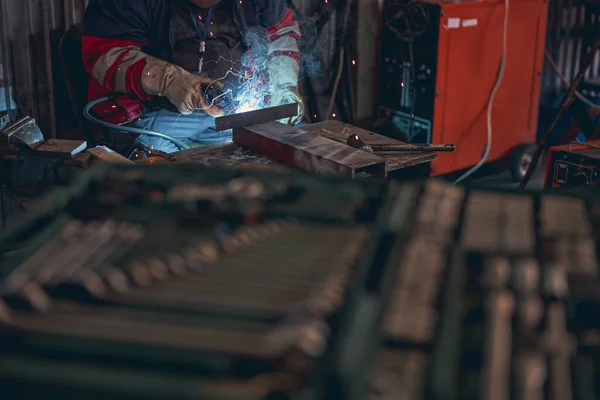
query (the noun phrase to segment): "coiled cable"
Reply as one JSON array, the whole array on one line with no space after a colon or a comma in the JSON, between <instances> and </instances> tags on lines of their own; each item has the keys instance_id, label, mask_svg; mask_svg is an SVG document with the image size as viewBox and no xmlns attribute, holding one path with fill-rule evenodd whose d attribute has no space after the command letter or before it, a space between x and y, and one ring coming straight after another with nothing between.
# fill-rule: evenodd
<instances>
[{"instance_id":1,"label":"coiled cable","mask_svg":"<svg viewBox=\"0 0 600 400\"><path fill-rule=\"evenodd\" d=\"M186 150L190 147L182 142L166 134L158 132L150 131L139 128L118 125L107 122L93 116L90 112L92 108L101 103L113 100L113 98L109 96L105 96L89 102L84 108L83 115L87 120L93 123L107 128L129 133L154 137L157 137L169 141L177 146L182 150Z\"/></svg>"}]
</instances>

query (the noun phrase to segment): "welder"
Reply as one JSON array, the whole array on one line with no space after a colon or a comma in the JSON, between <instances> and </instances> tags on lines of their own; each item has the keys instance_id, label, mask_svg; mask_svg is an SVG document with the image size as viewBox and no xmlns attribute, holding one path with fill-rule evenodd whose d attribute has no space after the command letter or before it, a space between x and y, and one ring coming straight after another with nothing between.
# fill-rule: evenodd
<instances>
[{"instance_id":1,"label":"welder","mask_svg":"<svg viewBox=\"0 0 600 400\"><path fill-rule=\"evenodd\" d=\"M300 30L284 0L90 0L85 16L82 49L85 68L92 75L87 95L90 101L109 94L114 95L111 100L97 105L94 110L98 117L109 123L145 129L169 135L186 144L209 144L229 140L232 133L214 131L214 117L224 113L214 98L226 93L225 89L239 87L243 76L252 75L255 82L264 82L267 104L273 106L295 102L300 104L297 117L287 120L291 125L300 122L303 116L303 104L298 91L298 81L300 54L298 48ZM164 139L141 135L137 140L150 148L167 152L179 151L175 144ZM262 67L251 64L257 57L252 47L256 41L258 52L264 50ZM250 97L260 97L264 92L250 93Z\"/></svg>"}]
</instances>

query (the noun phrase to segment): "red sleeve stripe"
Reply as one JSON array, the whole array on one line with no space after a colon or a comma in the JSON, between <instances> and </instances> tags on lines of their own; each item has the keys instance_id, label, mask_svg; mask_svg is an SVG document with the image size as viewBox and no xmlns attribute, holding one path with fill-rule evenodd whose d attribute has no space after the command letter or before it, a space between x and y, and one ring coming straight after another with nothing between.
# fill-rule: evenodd
<instances>
[{"instance_id":1,"label":"red sleeve stripe","mask_svg":"<svg viewBox=\"0 0 600 400\"><path fill-rule=\"evenodd\" d=\"M149 98L144 92L142 88L141 81L142 73L146 64L146 55L138 50L143 44L131 41L112 39L104 39L87 36L84 36L83 45L82 49L84 64L89 73L96 77L100 84L110 92L119 92L135 94L140 100L146 100ZM107 61L114 57L114 62ZM101 64L97 64L100 60ZM105 67L106 71L102 71Z\"/></svg>"},{"instance_id":2,"label":"red sleeve stripe","mask_svg":"<svg viewBox=\"0 0 600 400\"><path fill-rule=\"evenodd\" d=\"M121 53L117 59L108 69L105 74L104 82L100 82L110 91L115 91L115 80L117 71L121 63L125 57L125 56L131 51L127 49Z\"/></svg>"},{"instance_id":3,"label":"red sleeve stripe","mask_svg":"<svg viewBox=\"0 0 600 400\"><path fill-rule=\"evenodd\" d=\"M113 39L99 38L91 36L82 36L82 57L85 69L89 73L91 73L97 61L110 50L115 48L134 47L144 48L146 44L128 40Z\"/></svg>"},{"instance_id":4,"label":"red sleeve stripe","mask_svg":"<svg viewBox=\"0 0 600 400\"><path fill-rule=\"evenodd\" d=\"M133 93L139 99L143 101L149 100L150 97L145 93L143 89L141 84L143 71L146 65L146 58L138 61L134 64L129 67L127 71L126 80L126 86L129 92Z\"/></svg>"},{"instance_id":5,"label":"red sleeve stripe","mask_svg":"<svg viewBox=\"0 0 600 400\"><path fill-rule=\"evenodd\" d=\"M286 13L281 21L275 25L271 26L266 29L267 35L271 36L273 35L277 35L278 31L285 29L286 28L293 27L298 24L294 20L293 15L290 9L287 9ZM300 32L297 32L297 35L300 36Z\"/></svg>"},{"instance_id":6,"label":"red sleeve stripe","mask_svg":"<svg viewBox=\"0 0 600 400\"><path fill-rule=\"evenodd\" d=\"M279 34L274 34L270 36L269 36L272 41L274 41L280 38L285 36L292 37L300 41L301 35L295 32L291 31L286 33L285 33L278 35Z\"/></svg>"}]
</instances>

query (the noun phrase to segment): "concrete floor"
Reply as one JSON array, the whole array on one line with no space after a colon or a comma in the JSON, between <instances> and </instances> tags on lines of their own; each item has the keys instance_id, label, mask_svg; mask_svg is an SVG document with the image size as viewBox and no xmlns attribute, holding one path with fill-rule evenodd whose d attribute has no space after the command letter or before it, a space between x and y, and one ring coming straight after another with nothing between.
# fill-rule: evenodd
<instances>
[{"instance_id":1,"label":"concrete floor","mask_svg":"<svg viewBox=\"0 0 600 400\"><path fill-rule=\"evenodd\" d=\"M466 183L484 188L501 188L505 189L518 188L519 184L513 181L509 172L500 170L497 166L488 166L483 167L471 177L464 181ZM544 154L540 160L527 186L527 190L542 190L544 185L546 162L546 157ZM457 178L460 174L456 176L446 178L451 181Z\"/></svg>"}]
</instances>

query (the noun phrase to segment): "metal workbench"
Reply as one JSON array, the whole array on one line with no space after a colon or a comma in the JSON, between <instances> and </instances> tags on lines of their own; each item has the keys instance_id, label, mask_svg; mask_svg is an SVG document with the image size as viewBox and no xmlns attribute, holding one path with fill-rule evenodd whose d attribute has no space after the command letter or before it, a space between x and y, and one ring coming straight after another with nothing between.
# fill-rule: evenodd
<instances>
[{"instance_id":1,"label":"metal workbench","mask_svg":"<svg viewBox=\"0 0 600 400\"><path fill-rule=\"evenodd\" d=\"M244 166L250 164L268 166L272 168L282 168L283 165L254 152L240 147L231 142L199 147L174 153L176 164L197 164L215 167L227 167ZM301 129L310 133L317 134L340 143L346 143L348 136L356 134L370 144L402 144L402 142L335 120L332 120L304 126ZM428 153L401 153L390 155L382 155L386 160L386 173L392 173L407 168L425 164L437 158L437 153L430 152Z\"/></svg>"}]
</instances>

